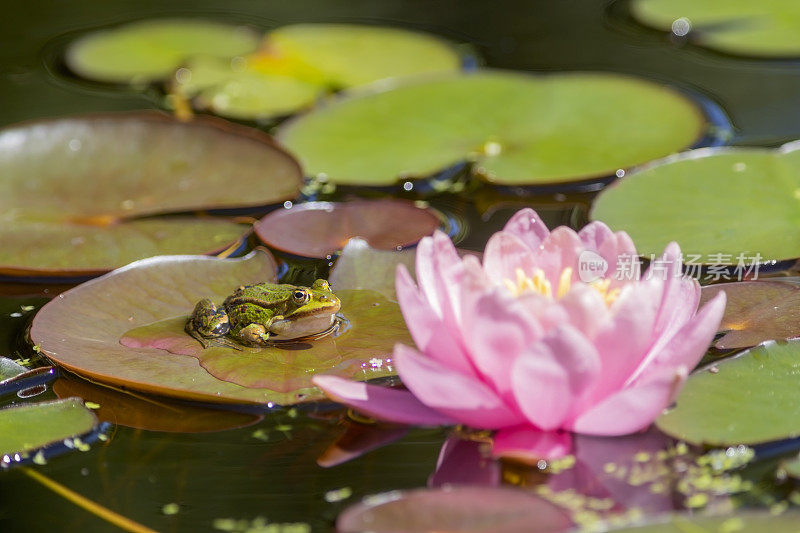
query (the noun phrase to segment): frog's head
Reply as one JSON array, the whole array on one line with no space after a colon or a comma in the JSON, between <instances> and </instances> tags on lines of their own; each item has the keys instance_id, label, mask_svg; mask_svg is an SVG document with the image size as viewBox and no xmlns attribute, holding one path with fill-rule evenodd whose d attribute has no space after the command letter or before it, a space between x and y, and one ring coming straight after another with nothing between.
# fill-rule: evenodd
<instances>
[{"instance_id":1,"label":"frog's head","mask_svg":"<svg viewBox=\"0 0 800 533\"><path fill-rule=\"evenodd\" d=\"M281 320L273 321L269 329L281 339L290 339L308 336L327 330L333 323L341 305L339 298L333 293L327 281L319 278L309 287L293 287L288 298L286 309Z\"/></svg>"}]
</instances>

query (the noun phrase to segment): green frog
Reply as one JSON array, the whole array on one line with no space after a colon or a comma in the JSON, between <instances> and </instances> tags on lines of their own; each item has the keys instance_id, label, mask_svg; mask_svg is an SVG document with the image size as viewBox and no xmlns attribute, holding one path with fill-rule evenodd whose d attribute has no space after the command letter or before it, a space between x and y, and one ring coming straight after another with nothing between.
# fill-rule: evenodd
<instances>
[{"instance_id":1,"label":"green frog","mask_svg":"<svg viewBox=\"0 0 800 533\"><path fill-rule=\"evenodd\" d=\"M336 314L341 304L339 298L335 296L326 280L318 279L309 287L281 284L263 283L238 287L219 308L209 299L204 299L197 303L186 325L186 331L207 348L213 340L220 344L240 349L230 338L241 344L253 346L264 346L280 341L310 337L330 330L336 322Z\"/></svg>"}]
</instances>

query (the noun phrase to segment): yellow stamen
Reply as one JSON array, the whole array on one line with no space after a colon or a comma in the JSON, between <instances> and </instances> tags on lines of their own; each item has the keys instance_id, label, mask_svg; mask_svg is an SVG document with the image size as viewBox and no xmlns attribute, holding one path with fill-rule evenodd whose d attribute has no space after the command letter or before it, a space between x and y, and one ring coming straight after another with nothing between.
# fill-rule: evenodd
<instances>
[{"instance_id":1,"label":"yellow stamen","mask_svg":"<svg viewBox=\"0 0 800 533\"><path fill-rule=\"evenodd\" d=\"M553 300L553 292L551 284L542 269L534 269L532 275L527 275L523 269L517 268L515 272L516 280L504 279L503 282L513 296L518 297L526 293L535 293ZM587 284L599 292L607 306L611 305L621 293L619 288L610 289L611 279L598 279ZM568 294L572 287L572 280L573 270L570 266L561 271L556 292L556 299L561 299Z\"/></svg>"}]
</instances>

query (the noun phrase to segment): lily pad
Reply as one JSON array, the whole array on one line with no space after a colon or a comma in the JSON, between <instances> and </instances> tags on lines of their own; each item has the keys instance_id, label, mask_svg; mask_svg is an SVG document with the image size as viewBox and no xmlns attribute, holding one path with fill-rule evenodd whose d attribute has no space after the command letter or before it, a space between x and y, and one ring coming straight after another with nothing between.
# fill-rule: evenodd
<instances>
[{"instance_id":1,"label":"lily pad","mask_svg":"<svg viewBox=\"0 0 800 533\"><path fill-rule=\"evenodd\" d=\"M221 346L211 346L204 349L196 340L185 333L186 315L156 322L127 331L119 342L133 349L160 349L171 354L196 357L203 368L216 378L245 387L269 390L269 400L275 404L284 405L323 398L323 394L310 381L316 373L332 374L360 380L395 375L390 358L395 342L408 343L412 342L397 304L372 291L338 291L346 324L342 325L337 333L312 341L276 345L260 348L243 347L239 350Z\"/></svg>"},{"instance_id":2,"label":"lily pad","mask_svg":"<svg viewBox=\"0 0 800 533\"><path fill-rule=\"evenodd\" d=\"M768 340L782 340L800 337L800 286L780 281L750 281L737 283L728 283L704 287L701 294L701 306L721 291L725 291L727 298L726 310L720 325L720 331L725 333L714 342L714 347L722 350L751 347Z\"/></svg>"},{"instance_id":3,"label":"lily pad","mask_svg":"<svg viewBox=\"0 0 800 533\"><path fill-rule=\"evenodd\" d=\"M259 45L259 35L245 27L193 19L156 19L130 23L110 29L90 32L69 45L65 57L66 63L71 70L82 77L105 82L120 83L143 83L165 78L186 58L195 55L230 58L251 52Z\"/></svg>"},{"instance_id":4,"label":"lily pad","mask_svg":"<svg viewBox=\"0 0 800 533\"><path fill-rule=\"evenodd\" d=\"M800 194L800 144L790 143L776 150L753 148L713 148L696 150L657 162L620 180L600 193L590 214L592 219L605 221L612 229L628 231L642 255L660 254L669 241L678 241L684 253L684 260L694 255L696 263L737 265L741 259L746 268L755 262L800 258L800 211L798 205Z\"/></svg>"},{"instance_id":5,"label":"lily pad","mask_svg":"<svg viewBox=\"0 0 800 533\"><path fill-rule=\"evenodd\" d=\"M0 382L24 373L29 369L8 358L0 356Z\"/></svg>"},{"instance_id":6,"label":"lily pad","mask_svg":"<svg viewBox=\"0 0 800 533\"><path fill-rule=\"evenodd\" d=\"M508 533L515 532L554 532L567 530L573 524L566 512L545 500L524 491L505 488L475 487L452 487L441 489L420 489L402 492L397 491L370 497L344 511L337 520L336 529L338 533L353 533L367 531L378 533L406 533L435 531Z\"/></svg>"},{"instance_id":7,"label":"lily pad","mask_svg":"<svg viewBox=\"0 0 800 533\"><path fill-rule=\"evenodd\" d=\"M380 293L390 300L396 301L395 280L398 264L404 264L413 278L415 270L416 248L409 248L398 251L377 250L369 246L362 238L352 238L347 242L330 273L329 280L331 286L335 291L351 289L369 289Z\"/></svg>"},{"instance_id":8,"label":"lily pad","mask_svg":"<svg viewBox=\"0 0 800 533\"><path fill-rule=\"evenodd\" d=\"M399 179L426 178L466 160L474 161L476 174L493 184L514 185L561 183L613 176L617 170L639 164L691 146L704 134L708 124L696 103L673 89L634 77L595 73L576 73L537 75L491 70L463 74L443 75L424 81L397 83L358 92L302 116L282 126L277 135L300 159L307 172L337 184L384 186L395 185Z\"/></svg>"},{"instance_id":9,"label":"lily pad","mask_svg":"<svg viewBox=\"0 0 800 533\"><path fill-rule=\"evenodd\" d=\"M93 411L100 421L133 428L172 433L202 433L220 431L252 425L263 419L263 415L229 411L225 412L184 403L171 402L162 398L154 398L98 385L70 376L62 376L53 385L53 391L61 398L76 396L95 405Z\"/></svg>"},{"instance_id":10,"label":"lily pad","mask_svg":"<svg viewBox=\"0 0 800 533\"><path fill-rule=\"evenodd\" d=\"M47 357L71 371L94 381L128 389L186 399L208 402L266 404L270 391L246 388L216 379L201 367L196 358L171 354L159 349L131 349L120 344L119 340L125 332L132 328L168 318L187 314L200 299L207 297L222 299L241 284L275 281L277 268L271 255L263 251L256 251L242 259L223 259L201 256L163 256L142 260L85 283L63 293L42 308L33 320L29 336Z\"/></svg>"},{"instance_id":11,"label":"lily pad","mask_svg":"<svg viewBox=\"0 0 800 533\"><path fill-rule=\"evenodd\" d=\"M254 225L255 233L263 242L276 249L296 255L315 258L326 258L342 250L352 237L361 237L373 248L381 250L396 250L416 244L423 237L432 234L442 224L434 212L406 201L386 199L382 200L359 200L339 203L327 202L316 202L306 203L271 212Z\"/></svg>"},{"instance_id":12,"label":"lily pad","mask_svg":"<svg viewBox=\"0 0 800 533\"><path fill-rule=\"evenodd\" d=\"M239 285L275 280L275 264L269 253L259 250L242 259L222 259L199 256L166 256L143 260L81 285L57 297L35 316L31 329L31 338L48 357L70 370L94 381L128 389L191 400L218 403L248 403L268 406L314 400L324 396L309 383L315 372L325 372L358 379L384 376L393 373L387 357L395 342L411 343L397 305L370 291L341 292L342 313L350 323L340 328L341 334L309 342L262 349L245 348L241 351L222 347L201 348L198 342L182 331L187 317L198 300L207 297L220 302Z\"/></svg>"},{"instance_id":13,"label":"lily pad","mask_svg":"<svg viewBox=\"0 0 800 533\"><path fill-rule=\"evenodd\" d=\"M259 51L233 61L203 56L192 57L176 74L173 90L182 95L195 98L194 106L230 117L249 119L273 117L292 113L309 106L320 97L332 91L369 83L388 78L460 70L461 59L452 44L431 35L394 28L348 24L300 24L282 27L269 33Z\"/></svg>"},{"instance_id":14,"label":"lily pad","mask_svg":"<svg viewBox=\"0 0 800 533\"><path fill-rule=\"evenodd\" d=\"M0 409L0 456L28 453L45 446L90 432L97 424L97 419L91 411L85 408L80 398L67 398L61 400L24 405Z\"/></svg>"},{"instance_id":15,"label":"lily pad","mask_svg":"<svg viewBox=\"0 0 800 533\"><path fill-rule=\"evenodd\" d=\"M704 516L680 515L676 514L664 517L652 523L612 529L608 532L655 533L719 532L726 533L757 531L768 531L772 533L796 533L800 514L796 511L790 511L778 514L765 510L761 511L753 510L739 511L734 515Z\"/></svg>"},{"instance_id":16,"label":"lily pad","mask_svg":"<svg viewBox=\"0 0 800 533\"><path fill-rule=\"evenodd\" d=\"M680 36L685 36L697 44L723 52L738 55L764 57L792 57L800 55L800 13L794 0L765 0L761 2L751 2L747 0L727 0L723 2L715 0L632 0L631 11L634 17L644 24L661 30L670 31Z\"/></svg>"},{"instance_id":17,"label":"lily pad","mask_svg":"<svg viewBox=\"0 0 800 533\"><path fill-rule=\"evenodd\" d=\"M246 207L276 203L296 196L301 182L301 173L295 161L262 133L215 119L182 123L158 113L139 112L113 115L82 116L25 123L0 130L0 172L5 177L0 183L0 238L4 244L0 251L0 272L7 274L33 273L79 275L106 271L143 257L172 253L207 253L224 249L243 236L247 229L226 219L178 217L159 217L137 220L133 217L216 208Z\"/></svg>"},{"instance_id":18,"label":"lily pad","mask_svg":"<svg viewBox=\"0 0 800 533\"><path fill-rule=\"evenodd\" d=\"M789 341L781 344L770 343L753 348L736 357L719 362L710 370L700 370L691 375L678 398L676 406L656 421L659 429L676 438L695 444L718 446L761 443L800 436L800 397L797 393L800 383L800 342Z\"/></svg>"}]
</instances>

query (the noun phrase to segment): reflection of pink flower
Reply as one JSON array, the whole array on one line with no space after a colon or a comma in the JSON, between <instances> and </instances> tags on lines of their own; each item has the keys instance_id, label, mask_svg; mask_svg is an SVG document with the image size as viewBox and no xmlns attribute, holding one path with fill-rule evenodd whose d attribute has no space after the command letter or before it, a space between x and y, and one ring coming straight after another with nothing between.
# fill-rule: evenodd
<instances>
[{"instance_id":1,"label":"reflection of pink flower","mask_svg":"<svg viewBox=\"0 0 800 533\"><path fill-rule=\"evenodd\" d=\"M487 244L482 264L473 256L459 257L451 241L441 232L420 242L417 253L418 288L404 267L398 269L396 282L397 296L408 327L420 351L398 344L394 352L394 364L408 391L383 388L321 375L314 380L329 396L379 419L412 424L462 424L476 428L499 430L495 437L495 453L513 453L531 445L541 456L558 455L569 447L560 431L607 436L629 434L645 428L668 406L711 342L724 312L724 292L697 312L700 290L697 281L681 276L680 248L673 242L644 276L630 266L637 253L627 233L614 233L602 223L593 222L577 233L564 226L549 232L533 210L527 209L518 212ZM586 273L578 258L608 267Z\"/></svg>"}]
</instances>

